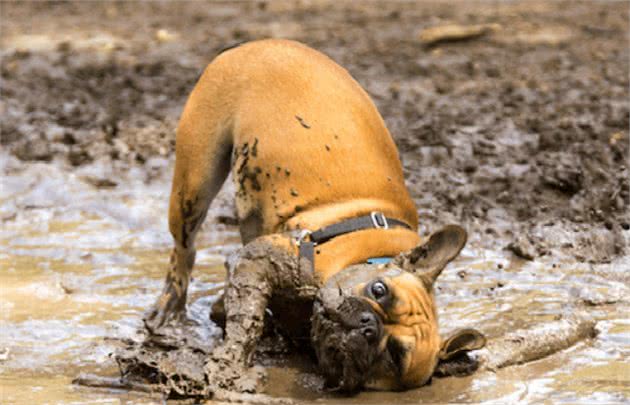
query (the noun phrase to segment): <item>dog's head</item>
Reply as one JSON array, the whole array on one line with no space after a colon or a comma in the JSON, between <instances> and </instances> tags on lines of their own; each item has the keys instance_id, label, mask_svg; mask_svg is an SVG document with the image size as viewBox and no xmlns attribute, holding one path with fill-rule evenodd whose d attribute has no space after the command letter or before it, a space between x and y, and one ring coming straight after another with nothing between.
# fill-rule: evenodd
<instances>
[{"instance_id":1,"label":"dog's head","mask_svg":"<svg viewBox=\"0 0 630 405\"><path fill-rule=\"evenodd\" d=\"M386 390L400 390L421 386L430 379L438 362L464 350L478 349L486 343L483 335L472 329L461 330L442 342L438 332L438 325L433 293L433 284L445 266L458 255L466 242L467 234L461 227L450 225L431 235L426 242L410 251L399 255L388 264L363 264L350 266L329 279L319 292L314 304L312 320L312 340L320 366L329 388L352 392L364 388Z\"/></svg>"}]
</instances>

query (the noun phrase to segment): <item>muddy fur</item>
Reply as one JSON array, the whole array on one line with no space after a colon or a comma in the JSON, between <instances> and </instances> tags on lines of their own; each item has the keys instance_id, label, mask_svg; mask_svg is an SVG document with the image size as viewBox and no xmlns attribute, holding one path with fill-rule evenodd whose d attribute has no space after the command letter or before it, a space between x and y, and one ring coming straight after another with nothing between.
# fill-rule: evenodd
<instances>
[{"instance_id":1,"label":"muddy fur","mask_svg":"<svg viewBox=\"0 0 630 405\"><path fill-rule=\"evenodd\" d=\"M374 339L367 339L361 332L360 314L371 309L365 301L350 297L342 301L340 305L332 310L325 310L323 302L315 301L312 319L311 338L319 363L319 368L326 378L326 384L328 388L351 393L360 389L364 384L371 368L379 354L378 345L382 331L382 323L378 320L378 331Z\"/></svg>"},{"instance_id":2,"label":"muddy fur","mask_svg":"<svg viewBox=\"0 0 630 405\"><path fill-rule=\"evenodd\" d=\"M273 302L272 311L276 308L285 309L304 308L304 304L296 307L291 303L312 302L317 290L317 282L306 263L299 263L297 257L291 255L264 239L258 239L245 246L241 251L229 258L226 264L227 274L225 305L230 308L226 320L225 341L210 354L204 370L211 389L216 388L241 392L257 392L264 381L264 373L260 369L250 367L257 344L262 336L265 319L278 324L287 335L297 341L305 337L289 333L305 329L304 325L284 325L276 320L287 319L280 316L264 317L268 302ZM308 320L308 316L295 316L288 319Z\"/></svg>"},{"instance_id":3,"label":"muddy fur","mask_svg":"<svg viewBox=\"0 0 630 405\"><path fill-rule=\"evenodd\" d=\"M264 350L265 344L258 347L265 321L279 327L280 332L299 345L309 341L309 320L313 301L319 285L307 263L299 263L298 258L274 246L268 241L259 239L250 243L226 260L227 280L225 301L231 306L227 319L228 328L225 342L214 348L192 338L183 330L184 326L172 326L160 330L161 335L150 334L143 342L127 342L115 355L122 377L137 382L150 384L169 397L212 397L215 392L233 391L256 393L266 377L260 367L250 367L257 348ZM251 314L264 313L268 297L273 315L266 317L252 317ZM275 347L282 341L280 336L269 336L270 346ZM283 315L282 311L293 310L298 312Z\"/></svg>"}]
</instances>

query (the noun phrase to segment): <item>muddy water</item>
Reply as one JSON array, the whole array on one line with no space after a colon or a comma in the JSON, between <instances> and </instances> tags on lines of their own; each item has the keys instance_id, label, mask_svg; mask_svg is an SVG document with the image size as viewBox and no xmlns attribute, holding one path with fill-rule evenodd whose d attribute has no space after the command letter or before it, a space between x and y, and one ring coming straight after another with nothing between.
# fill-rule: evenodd
<instances>
[{"instance_id":1,"label":"muddy water","mask_svg":"<svg viewBox=\"0 0 630 405\"><path fill-rule=\"evenodd\" d=\"M51 164L23 165L4 153L0 157L3 176L0 206L2 225L0 236L0 377L3 403L152 403L161 399L139 394L74 387L70 381L81 372L116 375L116 367L108 355L115 347L116 338L135 337L143 313L159 293L170 244L165 217L171 161L157 159L144 170L132 171L120 178L111 167L97 163L70 172ZM477 327L491 337L551 319L570 311L589 310L598 320L599 337L537 362L464 378L434 379L432 385L403 393L363 393L356 397L340 399L315 390L312 376L292 368L278 367L270 370L269 394L290 397L302 402L321 401L335 403L499 402L503 403L552 401L557 402L614 403L630 400L630 323L626 313L628 287L609 278L623 279L621 267L609 266L606 278L586 264L519 261L503 251L493 252L476 248L474 241L445 273L439 282L438 297L443 332L466 326ZM199 333L214 340L219 330L208 320L208 309L222 283L224 255L239 246L235 230L209 221L200 237L195 277L191 287L190 316L200 323ZM115 188L93 179L116 178ZM584 305L585 300L598 305Z\"/></svg>"}]
</instances>

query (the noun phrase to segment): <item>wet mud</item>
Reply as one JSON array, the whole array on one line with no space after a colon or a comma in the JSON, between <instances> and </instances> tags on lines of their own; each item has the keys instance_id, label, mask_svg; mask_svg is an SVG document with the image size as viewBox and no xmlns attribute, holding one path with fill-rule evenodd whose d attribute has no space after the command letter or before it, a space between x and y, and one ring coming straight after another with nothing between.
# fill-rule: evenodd
<instances>
[{"instance_id":1,"label":"wet mud","mask_svg":"<svg viewBox=\"0 0 630 405\"><path fill-rule=\"evenodd\" d=\"M339 5L323 1L301 6L284 3L217 4L206 9L192 4L153 5L137 10L123 3L106 3L90 6L75 2L31 6L4 4L2 83L3 103L2 146L23 161L54 161L76 168L102 158L124 171L129 165L142 165L155 156L172 156L174 145L174 128L185 99L205 65L228 44L270 36L296 38L328 54L349 70L374 98L399 147L407 179L426 231L446 222L464 223L485 247L507 248L525 259L561 254L584 262L607 263L627 253L628 207L628 53L625 41L628 25L623 4L579 2L571 6L516 3L452 8L442 3ZM420 40L422 30L449 23L497 25L482 38L425 47ZM66 26L77 26L82 35L56 29L55 18L64 17ZM136 31L134 20L149 16L150 24ZM108 179L95 179L97 185L108 187Z\"/></svg>"},{"instance_id":2,"label":"wet mud","mask_svg":"<svg viewBox=\"0 0 630 405\"><path fill-rule=\"evenodd\" d=\"M117 388L162 394L165 398L178 399L195 398L200 399L209 398L235 402L248 401L256 398L265 402L291 403L290 398L274 398L261 395L255 396L219 386L210 376L217 371L209 371L208 367L215 368L217 363L206 343L194 341L171 330L171 334L156 336L147 336L141 341L123 340L114 356L121 373L120 379L86 375L75 379L73 383L88 387ZM468 376L478 372L491 371L535 361L570 348L576 344L593 338L597 335L594 318L585 313L566 315L564 319L542 323L531 328L518 330L496 338L488 342L485 348L470 352L464 351L439 362L434 376L438 378ZM276 356L276 360L293 356L299 361L306 363L308 358L301 357L283 341L281 336L269 333L261 343L256 357ZM229 369L219 371L224 375L223 379L243 379L243 375L231 373ZM317 381L318 390L325 391L323 378L317 373L310 377ZM274 353L267 351L271 347L275 348Z\"/></svg>"},{"instance_id":3,"label":"wet mud","mask_svg":"<svg viewBox=\"0 0 630 405\"><path fill-rule=\"evenodd\" d=\"M168 381L197 381L199 358L211 352L221 333L208 314L225 282L224 258L239 248L231 177L211 210L198 238L198 257L190 289L188 316L197 322L190 341L142 347L141 318L160 291L171 245L166 219L177 120L187 96L207 63L227 45L265 37L294 38L326 53L350 72L374 99L399 148L408 187L418 207L422 235L448 223L462 224L470 236L468 245L437 283L436 296L443 333L459 327L478 327L492 342L515 330L527 331L558 320L570 305L587 312L596 322L597 336L524 365L464 376L435 379L431 385L404 393L364 393L344 403L490 402L583 401L606 403L628 401L629 326L626 313L630 265L629 124L628 4L621 2L483 2L450 4L443 2L316 2L176 3L77 2L1 3L0 200L0 373L4 403L71 402L127 399L151 404L154 397L109 389L77 388L70 383L81 372L117 378L120 368L108 354L119 352L123 370L154 371L152 383L176 396L199 389L196 383L178 389ZM325 393L308 357L295 360L271 344L253 357L268 370L265 395L306 403L312 401L337 402L341 399ZM427 42L422 30L447 25L464 27L453 39ZM185 358L191 369L160 374L176 357ZM451 374L470 374L470 365L451 366ZM247 173L240 179L254 188L257 173ZM308 130L308 119L294 118Z\"/></svg>"}]
</instances>

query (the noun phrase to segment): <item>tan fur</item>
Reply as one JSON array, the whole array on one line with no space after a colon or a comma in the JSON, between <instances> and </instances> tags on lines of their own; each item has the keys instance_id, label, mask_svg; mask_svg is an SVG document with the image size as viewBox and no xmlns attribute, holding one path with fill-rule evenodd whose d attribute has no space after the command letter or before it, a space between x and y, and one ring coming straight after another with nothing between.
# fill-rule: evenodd
<instances>
[{"instance_id":1,"label":"tan fur","mask_svg":"<svg viewBox=\"0 0 630 405\"><path fill-rule=\"evenodd\" d=\"M415 228L417 224L416 210L406 190L396 148L380 116L368 96L346 71L322 54L295 42L279 40L267 40L247 44L221 54L207 68L188 100L178 129L176 170L173 186L175 196L171 201L175 228L181 225L177 214L188 193L204 188L206 197L213 196L230 169L224 161L226 149L232 146L237 159L233 162L239 220L245 221L253 217L260 221L249 225L254 226L247 238L299 228L316 229L343 219L379 210L392 217L405 221ZM243 157L243 148L247 149L247 157Z\"/></svg>"},{"instance_id":2,"label":"tan fur","mask_svg":"<svg viewBox=\"0 0 630 405\"><path fill-rule=\"evenodd\" d=\"M423 384L430 378L437 363L437 355L442 345L438 331L437 313L434 303L434 296L417 277L409 273L404 273L399 276L390 278L386 277L382 278L391 290L395 292L396 300L394 306L385 312L377 303L369 300L375 312L379 313L384 322L385 333L383 337L383 346L390 335L396 336L412 352L404 358L405 366L400 378L395 380L389 376L376 381L372 381L369 386L374 389L395 389L416 387ZM366 284L361 284L355 287L355 295L361 295Z\"/></svg>"}]
</instances>

